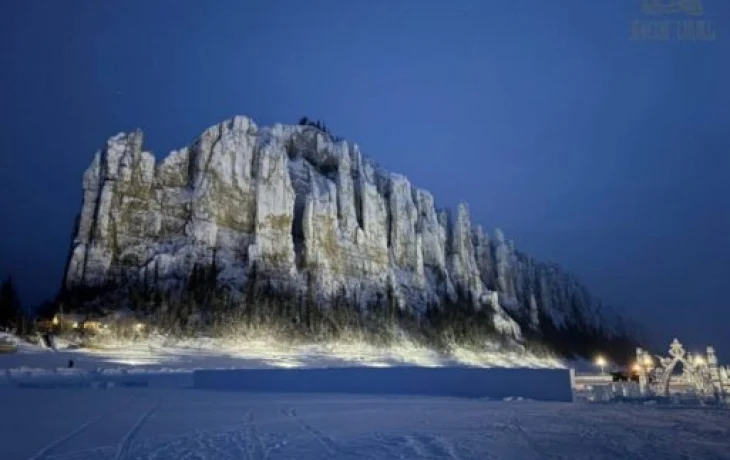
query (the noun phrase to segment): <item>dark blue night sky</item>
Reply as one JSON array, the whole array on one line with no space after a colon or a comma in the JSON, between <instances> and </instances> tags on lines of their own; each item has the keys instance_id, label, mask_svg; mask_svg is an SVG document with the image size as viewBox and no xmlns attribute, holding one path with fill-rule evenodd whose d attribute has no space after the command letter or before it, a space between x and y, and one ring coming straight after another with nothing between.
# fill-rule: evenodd
<instances>
[{"instance_id":1,"label":"dark blue night sky","mask_svg":"<svg viewBox=\"0 0 730 460\"><path fill-rule=\"evenodd\" d=\"M492 229L498 225L523 250L539 258L554 260L579 276L594 293L644 323L654 342L663 348L676 335L692 349L714 342L725 362L730 353L730 1L705 0L703 20L712 21L717 35L713 42L631 42L631 22L643 18L640 0L382 1L227 1L223 0L57 1L1 0L0 5L0 275L14 274L26 306L51 297L59 286L75 216L81 205L81 174L109 135L139 127L146 132L146 146L159 158L171 149L183 146L209 126L238 113L253 117L258 124L293 123L303 115L323 119L332 131L358 143L365 154L434 193L440 206L469 202L474 221Z\"/></svg>"}]
</instances>

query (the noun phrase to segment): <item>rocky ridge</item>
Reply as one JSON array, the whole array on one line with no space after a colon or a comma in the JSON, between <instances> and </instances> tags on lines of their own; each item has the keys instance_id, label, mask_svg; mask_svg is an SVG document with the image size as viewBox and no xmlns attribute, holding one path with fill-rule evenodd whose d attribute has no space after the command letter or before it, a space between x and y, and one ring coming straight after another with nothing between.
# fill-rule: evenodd
<instances>
[{"instance_id":1,"label":"rocky ridge","mask_svg":"<svg viewBox=\"0 0 730 460\"><path fill-rule=\"evenodd\" d=\"M517 251L498 229L491 236L480 226L472 224L466 204L459 205L453 218L448 211L436 208L433 195L412 185L405 176L385 171L361 153L357 145L333 137L315 127L280 125L260 127L247 117L239 116L207 129L197 140L156 163L154 155L144 150L142 131L116 134L97 153L83 177L83 201L65 275L66 289L138 283L174 290L185 284L197 264L216 264L216 282L234 294L242 292L252 272L267 279L275 288L303 294L314 285L318 301L324 304L337 294L364 309L392 291L400 308L423 313L429 306L462 300L492 312L495 326L504 334L519 338L525 327L538 330L548 321L554 328L581 327L609 335L625 333L622 321L613 311L600 305L574 277L552 264L539 262Z\"/></svg>"}]
</instances>

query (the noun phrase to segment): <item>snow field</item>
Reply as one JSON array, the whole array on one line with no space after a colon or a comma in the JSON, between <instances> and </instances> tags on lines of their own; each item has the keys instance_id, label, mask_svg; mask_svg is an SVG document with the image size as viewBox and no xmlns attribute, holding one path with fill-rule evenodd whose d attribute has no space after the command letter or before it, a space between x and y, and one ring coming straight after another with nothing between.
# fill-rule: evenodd
<instances>
[{"instance_id":1,"label":"snow field","mask_svg":"<svg viewBox=\"0 0 730 460\"><path fill-rule=\"evenodd\" d=\"M535 372L568 372L539 370L562 367L559 361L493 351L478 354L464 350L445 356L407 344L385 350L357 343L299 346L276 345L264 339L222 342L208 338L174 342L155 338L142 342L109 344L94 350L64 348L54 351L21 343L16 353L0 355L0 460L209 459L425 459L539 459L543 458L590 459L730 459L730 411L723 407L676 407L659 405L540 402L525 400L511 384L508 398L495 399L434 396L215 391L192 388L194 369L258 369L262 372L286 372L293 380L309 372L350 372L351 366L361 366L360 372L413 372L408 364L421 365L420 372L510 371L491 367L530 367ZM538 383L532 387L549 387L547 379L535 376L523 376ZM426 382L434 378L410 375L411 382ZM69 358L75 361L74 369L65 368ZM465 369L465 363L479 366Z\"/></svg>"},{"instance_id":2,"label":"snow field","mask_svg":"<svg viewBox=\"0 0 730 460\"><path fill-rule=\"evenodd\" d=\"M114 389L106 392L77 389L26 389L2 388L0 394L4 417L0 418L0 456L3 460L210 459L391 459L395 458L463 460L474 459L726 459L730 450L730 412L720 408L707 409L618 404L551 403L520 400L500 401L468 398L250 393L185 389Z\"/></svg>"}]
</instances>

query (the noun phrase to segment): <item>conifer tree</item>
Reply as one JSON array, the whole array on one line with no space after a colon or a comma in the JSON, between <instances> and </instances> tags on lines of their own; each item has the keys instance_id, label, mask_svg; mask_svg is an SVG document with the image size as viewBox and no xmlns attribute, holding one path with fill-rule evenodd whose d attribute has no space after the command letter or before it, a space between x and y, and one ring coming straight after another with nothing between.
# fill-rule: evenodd
<instances>
[{"instance_id":1,"label":"conifer tree","mask_svg":"<svg viewBox=\"0 0 730 460\"><path fill-rule=\"evenodd\" d=\"M14 329L22 324L23 314L12 277L10 275L2 284L0 287L0 328L5 329Z\"/></svg>"}]
</instances>

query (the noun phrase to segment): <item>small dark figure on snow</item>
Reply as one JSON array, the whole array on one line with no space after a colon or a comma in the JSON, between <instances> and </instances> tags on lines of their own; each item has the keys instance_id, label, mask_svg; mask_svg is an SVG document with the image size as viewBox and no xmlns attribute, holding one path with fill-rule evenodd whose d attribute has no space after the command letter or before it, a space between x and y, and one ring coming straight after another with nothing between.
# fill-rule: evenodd
<instances>
[{"instance_id":1,"label":"small dark figure on snow","mask_svg":"<svg viewBox=\"0 0 730 460\"><path fill-rule=\"evenodd\" d=\"M68 363L68 368L73 368L74 366L74 362L73 360L69 360Z\"/></svg>"}]
</instances>

